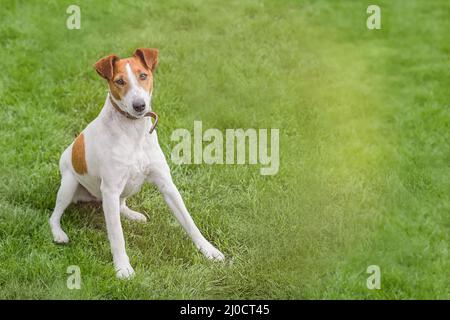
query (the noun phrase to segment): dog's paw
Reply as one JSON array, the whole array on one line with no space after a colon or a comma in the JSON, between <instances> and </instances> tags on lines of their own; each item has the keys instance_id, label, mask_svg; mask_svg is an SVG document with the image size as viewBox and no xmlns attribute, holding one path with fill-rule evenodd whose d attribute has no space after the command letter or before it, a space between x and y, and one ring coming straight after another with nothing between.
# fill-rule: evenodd
<instances>
[{"instance_id":1,"label":"dog's paw","mask_svg":"<svg viewBox=\"0 0 450 320\"><path fill-rule=\"evenodd\" d=\"M144 222L148 221L147 220L147 217L143 214L130 209L126 210L123 210L122 215L126 218L133 221Z\"/></svg>"},{"instance_id":2,"label":"dog's paw","mask_svg":"<svg viewBox=\"0 0 450 320\"><path fill-rule=\"evenodd\" d=\"M61 244L65 244L69 242L69 238L65 232L63 230L59 229L60 230L54 230L53 233L53 238L55 243Z\"/></svg>"},{"instance_id":3,"label":"dog's paw","mask_svg":"<svg viewBox=\"0 0 450 320\"><path fill-rule=\"evenodd\" d=\"M131 211L127 217L127 218L134 221L145 222L147 221L147 217L143 214L135 211Z\"/></svg>"},{"instance_id":4,"label":"dog's paw","mask_svg":"<svg viewBox=\"0 0 450 320\"><path fill-rule=\"evenodd\" d=\"M117 278L122 279L128 279L132 278L134 274L134 270L130 264L128 263L129 264L124 264L120 266L116 266L116 274Z\"/></svg>"},{"instance_id":5,"label":"dog's paw","mask_svg":"<svg viewBox=\"0 0 450 320\"><path fill-rule=\"evenodd\" d=\"M225 260L225 256L216 248L213 245L206 241L206 243L204 243L198 246L199 249L207 259L213 260L216 261L223 261Z\"/></svg>"}]
</instances>

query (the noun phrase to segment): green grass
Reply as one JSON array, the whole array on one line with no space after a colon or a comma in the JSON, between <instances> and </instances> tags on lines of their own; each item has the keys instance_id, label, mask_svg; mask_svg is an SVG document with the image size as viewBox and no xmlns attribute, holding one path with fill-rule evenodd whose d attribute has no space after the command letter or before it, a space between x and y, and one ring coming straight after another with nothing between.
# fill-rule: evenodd
<instances>
[{"instance_id":1,"label":"green grass","mask_svg":"<svg viewBox=\"0 0 450 320\"><path fill-rule=\"evenodd\" d=\"M145 1L77 2L81 8L81 30L66 30L66 8L72 1L2 1L0 12L1 77L0 86L0 298L135 299L195 298L400 299L450 298L449 256L450 201L449 144L450 26L448 1L378 1L382 11L382 30L367 30L366 23L368 1L202 1L174 1ZM129 56L136 47L159 47L161 60L156 75L154 106L160 117L159 140L167 156L174 145L169 136L175 128L193 128L193 120L203 120L203 128L280 128L280 172L274 176L261 176L257 165L171 165L175 182L202 232L227 255L225 264L206 261L176 223L155 187L147 186L129 201L132 208L147 213L151 220L145 224L123 221L128 253L137 275L130 281L115 280L102 211L90 206L70 206L63 218L63 226L72 241L66 247L53 244L47 221L53 207L59 182L58 161L61 152L98 113L106 96L106 86L91 67L95 61L108 53ZM379 264L382 274L381 290L366 289L367 266ZM82 290L67 290L67 266L81 266Z\"/></svg>"}]
</instances>

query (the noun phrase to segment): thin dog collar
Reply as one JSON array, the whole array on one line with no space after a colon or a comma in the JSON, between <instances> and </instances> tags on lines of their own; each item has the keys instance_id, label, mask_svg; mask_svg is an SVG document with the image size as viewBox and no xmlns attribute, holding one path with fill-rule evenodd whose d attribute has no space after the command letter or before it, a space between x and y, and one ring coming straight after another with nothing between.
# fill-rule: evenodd
<instances>
[{"instance_id":1,"label":"thin dog collar","mask_svg":"<svg viewBox=\"0 0 450 320\"><path fill-rule=\"evenodd\" d=\"M128 119L135 120L140 119L138 118L133 116L128 113L129 112L124 111L115 103L110 94L109 95L109 99L113 107L121 114L128 118ZM155 112L151 111L145 114L144 117L150 116L151 117L154 119L154 122L151 127L149 133L151 134L157 126L159 118L157 114Z\"/></svg>"}]
</instances>

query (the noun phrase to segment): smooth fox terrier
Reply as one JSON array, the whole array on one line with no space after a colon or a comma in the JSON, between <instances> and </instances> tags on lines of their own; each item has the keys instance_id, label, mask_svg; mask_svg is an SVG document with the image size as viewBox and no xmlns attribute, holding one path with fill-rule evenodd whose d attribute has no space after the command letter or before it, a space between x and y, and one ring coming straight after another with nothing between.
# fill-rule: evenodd
<instances>
[{"instance_id":1,"label":"smooth fox terrier","mask_svg":"<svg viewBox=\"0 0 450 320\"><path fill-rule=\"evenodd\" d=\"M107 231L114 263L118 278L129 278L134 272L125 249L125 242L120 218L120 214L129 219L139 221L147 221L145 216L127 207L126 199L139 191L144 182L154 183L163 195L167 204L198 249L208 258L214 260L224 260L224 255L209 242L205 238L198 229L185 206L181 196L173 182L168 164L159 144L156 131L151 132L155 124L147 116L151 111L151 101L153 89L153 74L158 62L158 49L138 48L132 57L122 59L115 55L110 55L99 60L93 67L108 82L109 90L105 103L99 115L92 121L63 153L60 159L61 184L57 196L55 208L49 221L54 240L58 243L66 243L70 240L60 226L61 215L71 202L86 201L101 201L105 217Z\"/></svg>"}]
</instances>

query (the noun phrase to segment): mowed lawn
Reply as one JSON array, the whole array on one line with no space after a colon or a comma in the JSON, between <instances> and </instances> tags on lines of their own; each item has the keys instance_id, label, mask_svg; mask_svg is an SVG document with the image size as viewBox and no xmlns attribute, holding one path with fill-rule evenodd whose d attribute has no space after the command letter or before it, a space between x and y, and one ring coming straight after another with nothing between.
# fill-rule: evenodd
<instances>
[{"instance_id":1,"label":"mowed lawn","mask_svg":"<svg viewBox=\"0 0 450 320\"><path fill-rule=\"evenodd\" d=\"M0 9L0 67L0 299L182 299L238 298L311 299L400 299L450 298L449 254L450 202L449 142L450 28L449 1L375 1L381 8L382 30L367 30L367 1L106 1L77 1L81 9L81 30L66 29L67 10L72 1L2 1ZM129 201L130 207L147 214L150 221L144 224L123 220L128 255L137 275L130 281L116 280L102 210L88 205L69 207L61 223L71 239L67 246L54 245L48 225L60 179L58 168L59 155L75 137L101 110L108 88L91 66L101 57L113 52L126 58L138 47L155 47L160 49L160 63L156 73L153 108L160 116L158 135L185 203L205 236L221 249L227 258L223 264L204 260L175 220L154 186L147 186ZM175 144L169 137L177 127L192 130L194 120L202 120L204 129L211 128L280 128L280 170L276 176L260 176L260 165L176 165L170 161L170 153ZM80 266L82 282L81 290L69 290L66 285L69 265ZM381 268L381 290L369 290L366 284L370 264Z\"/></svg>"}]
</instances>

